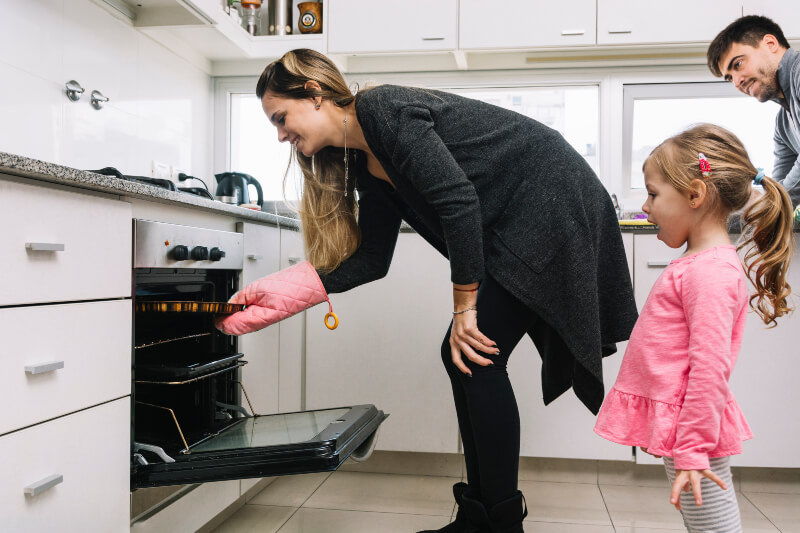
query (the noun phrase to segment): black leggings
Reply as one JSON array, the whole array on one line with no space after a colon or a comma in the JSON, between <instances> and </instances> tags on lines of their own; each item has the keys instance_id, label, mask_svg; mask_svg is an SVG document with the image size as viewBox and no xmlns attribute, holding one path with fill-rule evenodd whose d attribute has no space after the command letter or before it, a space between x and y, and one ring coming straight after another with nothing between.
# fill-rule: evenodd
<instances>
[{"instance_id":1,"label":"black leggings","mask_svg":"<svg viewBox=\"0 0 800 533\"><path fill-rule=\"evenodd\" d=\"M522 337L537 320L537 316L520 301L486 274L478 292L478 329L498 345L500 355L479 354L493 361L493 365L484 367L473 363L463 356L464 362L473 373L471 378L459 371L452 362L448 328L441 350L442 359L451 381L466 465L468 483L471 489L479 491L481 501L488 508L514 495L517 489L520 442L520 420L516 401L507 371L507 364L510 354Z\"/></svg>"}]
</instances>

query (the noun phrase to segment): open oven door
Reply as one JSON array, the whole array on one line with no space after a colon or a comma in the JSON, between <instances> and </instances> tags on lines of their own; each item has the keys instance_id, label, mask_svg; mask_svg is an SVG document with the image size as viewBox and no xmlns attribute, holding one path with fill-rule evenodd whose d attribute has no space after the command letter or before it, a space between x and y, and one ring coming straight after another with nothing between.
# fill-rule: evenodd
<instances>
[{"instance_id":1,"label":"open oven door","mask_svg":"<svg viewBox=\"0 0 800 533\"><path fill-rule=\"evenodd\" d=\"M132 489L150 487L336 470L351 454L354 459L363 459L371 453L379 426L388 416L371 404L347 407L271 415L247 416L238 419L219 433L176 453L167 454L160 448L154 450L146 445L134 444L134 461L131 472Z\"/></svg>"}]
</instances>

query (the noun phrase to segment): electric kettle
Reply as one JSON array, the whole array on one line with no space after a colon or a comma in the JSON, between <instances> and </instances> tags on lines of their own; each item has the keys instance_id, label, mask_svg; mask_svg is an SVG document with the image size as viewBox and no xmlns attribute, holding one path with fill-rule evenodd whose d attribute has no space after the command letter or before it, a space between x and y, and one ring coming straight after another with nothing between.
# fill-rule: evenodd
<instances>
[{"instance_id":1,"label":"electric kettle","mask_svg":"<svg viewBox=\"0 0 800 533\"><path fill-rule=\"evenodd\" d=\"M249 193L249 185L253 185L257 193L257 201L255 202L260 208L263 204L263 194L262 189L258 181L248 174L237 172L226 172L214 175L217 181L216 199L226 203L237 205L252 203Z\"/></svg>"}]
</instances>

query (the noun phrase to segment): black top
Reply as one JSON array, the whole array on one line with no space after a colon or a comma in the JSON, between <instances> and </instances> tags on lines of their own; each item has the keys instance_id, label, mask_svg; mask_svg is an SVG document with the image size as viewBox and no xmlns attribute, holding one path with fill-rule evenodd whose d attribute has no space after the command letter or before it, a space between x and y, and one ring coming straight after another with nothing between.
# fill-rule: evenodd
<instances>
[{"instance_id":1,"label":"black top","mask_svg":"<svg viewBox=\"0 0 800 533\"><path fill-rule=\"evenodd\" d=\"M358 250L334 271L320 276L328 293L341 292L387 275L402 219L450 260L452 281L463 285L481 280L485 271L538 314L566 344L570 353L554 348L561 343L540 341L544 336L531 334L545 362L543 381L545 404L573 385L578 396L595 413L603 400L601 356L614 352L613 343L627 339L637 316L630 279L616 216L608 193L583 158L556 131L523 115L472 99L432 90L383 85L358 93L355 109L368 145L397 189L367 173L364 157L355 165L362 241Z\"/></svg>"}]
</instances>

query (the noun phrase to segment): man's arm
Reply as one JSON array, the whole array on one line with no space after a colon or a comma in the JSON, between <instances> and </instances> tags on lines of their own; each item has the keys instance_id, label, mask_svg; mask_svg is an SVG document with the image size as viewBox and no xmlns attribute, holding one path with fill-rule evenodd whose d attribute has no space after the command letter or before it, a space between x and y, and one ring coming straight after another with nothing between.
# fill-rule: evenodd
<instances>
[{"instance_id":1,"label":"man's arm","mask_svg":"<svg viewBox=\"0 0 800 533\"><path fill-rule=\"evenodd\" d=\"M794 207L800 204L800 156L785 139L785 133L781 119L782 111L777 118L774 139L775 147L774 152L775 158L772 177L781 184L789 193Z\"/></svg>"}]
</instances>

